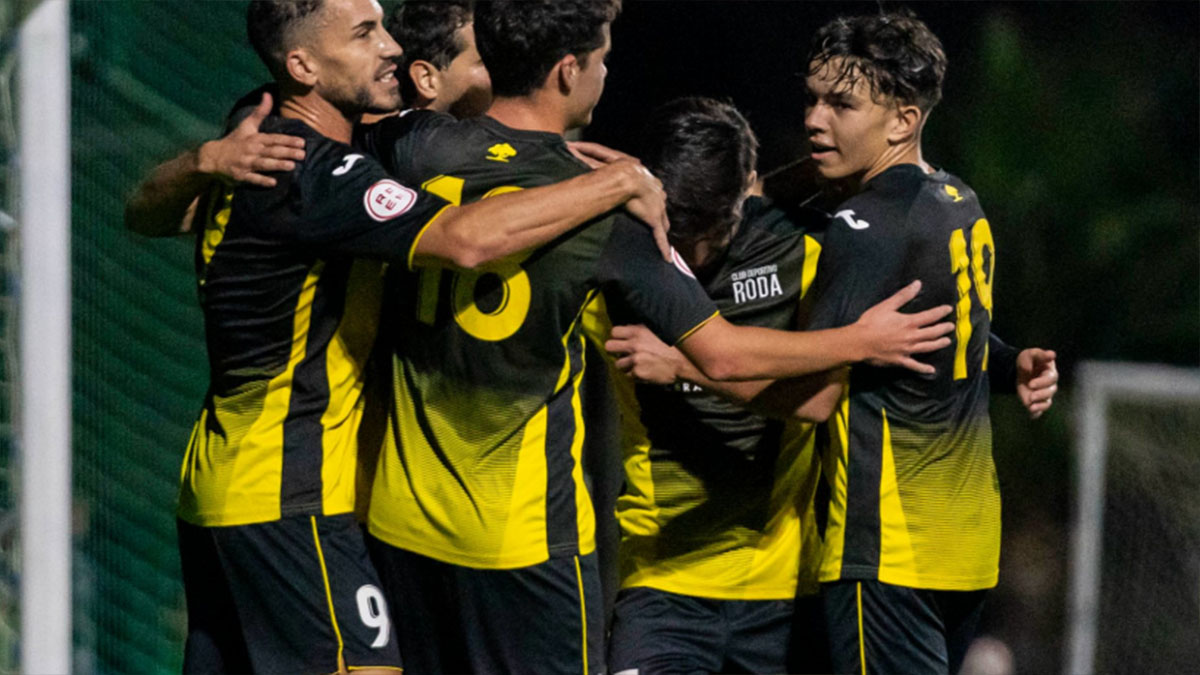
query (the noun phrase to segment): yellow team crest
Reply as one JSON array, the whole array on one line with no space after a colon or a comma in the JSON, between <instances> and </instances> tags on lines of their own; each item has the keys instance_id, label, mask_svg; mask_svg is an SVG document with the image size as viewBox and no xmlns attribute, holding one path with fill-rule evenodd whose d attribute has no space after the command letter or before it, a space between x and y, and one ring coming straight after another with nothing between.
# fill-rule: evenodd
<instances>
[{"instance_id":1,"label":"yellow team crest","mask_svg":"<svg viewBox=\"0 0 1200 675\"><path fill-rule=\"evenodd\" d=\"M948 185L944 185L944 189L947 195L948 195L952 198L953 202L959 202L963 200L963 198L955 187L947 184Z\"/></svg>"},{"instance_id":2,"label":"yellow team crest","mask_svg":"<svg viewBox=\"0 0 1200 675\"><path fill-rule=\"evenodd\" d=\"M508 143L500 143L492 146L487 149L489 155L485 158L493 161L508 162L510 158L516 155L517 151Z\"/></svg>"}]
</instances>

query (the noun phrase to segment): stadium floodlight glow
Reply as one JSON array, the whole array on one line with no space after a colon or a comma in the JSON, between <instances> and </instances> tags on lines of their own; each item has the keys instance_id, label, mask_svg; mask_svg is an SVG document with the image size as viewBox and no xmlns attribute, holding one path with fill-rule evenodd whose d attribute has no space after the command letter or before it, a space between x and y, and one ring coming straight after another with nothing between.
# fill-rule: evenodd
<instances>
[{"instance_id":1,"label":"stadium floodlight glow","mask_svg":"<svg viewBox=\"0 0 1200 675\"><path fill-rule=\"evenodd\" d=\"M20 475L21 600L20 655L22 673L67 673L71 671L71 423L70 194L69 1L45 0L32 10L20 29L19 62L19 125L21 289L20 298L21 403L19 409Z\"/></svg>"},{"instance_id":2,"label":"stadium floodlight glow","mask_svg":"<svg viewBox=\"0 0 1200 675\"><path fill-rule=\"evenodd\" d=\"M1064 662L1064 672L1073 675L1088 675L1095 672L1099 618L1101 607L1101 570L1103 547L1106 473L1109 461L1109 441L1110 403L1121 402L1184 404L1200 403L1200 370L1152 364L1085 362L1077 368L1076 447L1077 488L1072 523L1071 560L1071 582L1068 599L1067 647Z\"/></svg>"}]
</instances>

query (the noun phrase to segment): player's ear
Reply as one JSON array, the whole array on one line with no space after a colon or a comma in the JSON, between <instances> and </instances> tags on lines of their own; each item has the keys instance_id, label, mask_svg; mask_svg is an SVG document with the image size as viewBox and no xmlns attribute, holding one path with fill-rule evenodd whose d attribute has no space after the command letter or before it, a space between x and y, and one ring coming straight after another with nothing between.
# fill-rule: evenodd
<instances>
[{"instance_id":1,"label":"player's ear","mask_svg":"<svg viewBox=\"0 0 1200 675\"><path fill-rule=\"evenodd\" d=\"M316 84L318 77L318 66L312 54L302 47L298 47L288 52L285 57L285 66L291 78L300 84L311 87Z\"/></svg>"},{"instance_id":2,"label":"player's ear","mask_svg":"<svg viewBox=\"0 0 1200 675\"><path fill-rule=\"evenodd\" d=\"M409 76L413 83L418 96L431 100L436 100L440 83L440 70L432 63L425 60L414 60L408 67Z\"/></svg>"},{"instance_id":3,"label":"player's ear","mask_svg":"<svg viewBox=\"0 0 1200 675\"><path fill-rule=\"evenodd\" d=\"M910 104L898 104L895 110L888 135L888 140L894 144L898 144L909 141L916 136L919 131L925 116L918 106Z\"/></svg>"},{"instance_id":4,"label":"player's ear","mask_svg":"<svg viewBox=\"0 0 1200 675\"><path fill-rule=\"evenodd\" d=\"M762 196L762 185L759 181L759 177L757 171L752 169L747 177L745 189L745 194L748 196Z\"/></svg>"},{"instance_id":5,"label":"player's ear","mask_svg":"<svg viewBox=\"0 0 1200 675\"><path fill-rule=\"evenodd\" d=\"M565 95L570 93L575 87L578 80L581 68L577 58L574 54L566 54L555 66L551 73L551 77L556 77L560 91Z\"/></svg>"}]
</instances>

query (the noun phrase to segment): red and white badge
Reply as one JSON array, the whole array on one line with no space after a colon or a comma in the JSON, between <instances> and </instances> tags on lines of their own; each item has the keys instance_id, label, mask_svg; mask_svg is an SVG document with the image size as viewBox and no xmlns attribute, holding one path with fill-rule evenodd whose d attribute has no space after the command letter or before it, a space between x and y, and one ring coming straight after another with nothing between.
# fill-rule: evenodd
<instances>
[{"instance_id":1,"label":"red and white badge","mask_svg":"<svg viewBox=\"0 0 1200 675\"><path fill-rule=\"evenodd\" d=\"M369 216L376 221L382 222L395 218L411 209L417 199L417 193L413 190L402 185L392 179L382 179L368 188L364 196L364 206Z\"/></svg>"}]
</instances>

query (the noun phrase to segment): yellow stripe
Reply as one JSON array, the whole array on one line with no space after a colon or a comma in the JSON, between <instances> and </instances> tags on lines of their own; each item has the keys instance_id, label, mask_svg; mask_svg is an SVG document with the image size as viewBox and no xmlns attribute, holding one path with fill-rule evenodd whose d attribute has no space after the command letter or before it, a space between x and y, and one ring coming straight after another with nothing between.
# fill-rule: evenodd
<instances>
[{"instance_id":1,"label":"yellow stripe","mask_svg":"<svg viewBox=\"0 0 1200 675\"><path fill-rule=\"evenodd\" d=\"M805 296L815 277L821 246L812 236L804 235L805 251L802 273L801 286L801 299Z\"/></svg>"},{"instance_id":2,"label":"yellow stripe","mask_svg":"<svg viewBox=\"0 0 1200 675\"><path fill-rule=\"evenodd\" d=\"M346 670L350 671L363 670L384 670L400 672L404 672L404 669L401 667L381 665L373 665L371 666L347 666Z\"/></svg>"},{"instance_id":3,"label":"yellow stripe","mask_svg":"<svg viewBox=\"0 0 1200 675\"><path fill-rule=\"evenodd\" d=\"M689 330L675 341L674 346L677 346L705 325L721 314L718 310Z\"/></svg>"},{"instance_id":4,"label":"yellow stripe","mask_svg":"<svg viewBox=\"0 0 1200 675\"><path fill-rule=\"evenodd\" d=\"M578 556L574 556L574 560L579 591L582 629L582 639L583 671L584 675L588 675L587 633L586 606L581 570Z\"/></svg>"},{"instance_id":5,"label":"yellow stripe","mask_svg":"<svg viewBox=\"0 0 1200 675\"><path fill-rule=\"evenodd\" d=\"M216 248L222 240L231 214L231 206L233 194L233 188L229 187L219 192L215 190L211 193L209 210L212 214L210 223L205 227L202 251L206 267L210 263ZM212 213L218 202L222 201L222 208Z\"/></svg>"},{"instance_id":6,"label":"yellow stripe","mask_svg":"<svg viewBox=\"0 0 1200 675\"><path fill-rule=\"evenodd\" d=\"M858 627L860 654L860 662L862 675L866 675L867 671L865 652L865 644L863 626L863 616L862 605L861 582L856 582L856 588L858 619Z\"/></svg>"},{"instance_id":7,"label":"yellow stripe","mask_svg":"<svg viewBox=\"0 0 1200 675\"><path fill-rule=\"evenodd\" d=\"M407 257L407 266L409 270L413 270L413 264L414 258L419 242L430 226L452 205L448 204L437 211L421 228L414 239Z\"/></svg>"},{"instance_id":8,"label":"yellow stripe","mask_svg":"<svg viewBox=\"0 0 1200 675\"><path fill-rule=\"evenodd\" d=\"M899 488L890 431L890 427L886 409L881 408L882 425L881 470L879 493L880 544L879 559L879 582L907 585L906 581L920 578ZM924 583L918 582L917 587L925 587Z\"/></svg>"},{"instance_id":9,"label":"yellow stripe","mask_svg":"<svg viewBox=\"0 0 1200 675\"><path fill-rule=\"evenodd\" d=\"M332 624L338 644L338 672L345 672L346 668L344 660L344 645L336 617L329 578L323 552L320 544L316 520L316 516L310 516L314 540L323 579Z\"/></svg>"}]
</instances>

